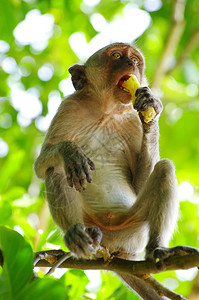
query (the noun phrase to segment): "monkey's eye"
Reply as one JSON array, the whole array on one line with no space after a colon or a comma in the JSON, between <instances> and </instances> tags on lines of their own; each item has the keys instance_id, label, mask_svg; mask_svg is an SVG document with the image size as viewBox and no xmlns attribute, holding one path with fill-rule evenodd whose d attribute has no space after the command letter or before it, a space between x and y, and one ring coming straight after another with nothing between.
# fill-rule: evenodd
<instances>
[{"instance_id":1,"label":"monkey's eye","mask_svg":"<svg viewBox=\"0 0 199 300\"><path fill-rule=\"evenodd\" d=\"M138 58L134 56L135 57L131 57L131 60L136 64L140 63L139 62Z\"/></svg>"},{"instance_id":2,"label":"monkey's eye","mask_svg":"<svg viewBox=\"0 0 199 300\"><path fill-rule=\"evenodd\" d=\"M117 59L121 58L121 54L117 52L116 52L112 54L113 57Z\"/></svg>"}]
</instances>

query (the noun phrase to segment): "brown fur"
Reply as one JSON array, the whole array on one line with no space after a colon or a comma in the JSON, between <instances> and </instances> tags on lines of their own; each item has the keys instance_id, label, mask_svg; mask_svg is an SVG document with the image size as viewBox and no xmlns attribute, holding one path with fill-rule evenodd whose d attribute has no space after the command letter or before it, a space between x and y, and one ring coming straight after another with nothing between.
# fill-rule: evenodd
<instances>
[{"instance_id":1,"label":"brown fur","mask_svg":"<svg viewBox=\"0 0 199 300\"><path fill-rule=\"evenodd\" d=\"M176 181L174 168L170 160L160 160L158 141L159 136L158 121L162 103L150 94L157 117L147 125L138 115L131 104L131 95L119 89L117 84L122 77L127 74L135 74L143 87L147 83L144 73L144 58L138 49L122 43L117 43L103 48L89 58L84 66L73 65L69 70L72 75L73 83L77 91L63 101L49 129L40 154L35 164L36 174L41 178L45 179L49 206L52 215L56 223L66 232L72 224L83 223L87 226L98 226L101 230L103 235L101 244L114 253L129 253L134 256L145 248L148 256L157 246L167 246L176 222L178 207L176 199ZM96 166L90 168L88 177L83 176L79 182L72 181L74 175L66 174L69 165L73 169L69 157L73 158L73 151L78 162L79 174L82 174L82 168L78 159L83 157L83 152ZM131 56L136 56L139 60L138 66L131 62ZM116 60L113 55L114 51L121 54L121 59ZM67 141L73 141L72 148L77 150L69 150ZM80 255L77 248L70 249ZM88 181L92 172L92 184ZM147 97L141 95L143 89L140 94L145 102ZM147 88L146 93L151 93ZM132 281L128 279L128 283Z\"/></svg>"}]
</instances>

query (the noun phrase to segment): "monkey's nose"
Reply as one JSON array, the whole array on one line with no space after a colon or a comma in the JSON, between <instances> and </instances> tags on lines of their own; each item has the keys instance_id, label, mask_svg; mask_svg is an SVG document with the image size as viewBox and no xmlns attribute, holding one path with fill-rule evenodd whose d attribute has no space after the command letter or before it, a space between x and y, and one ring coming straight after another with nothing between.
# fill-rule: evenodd
<instances>
[{"instance_id":1,"label":"monkey's nose","mask_svg":"<svg viewBox=\"0 0 199 300\"><path fill-rule=\"evenodd\" d=\"M128 58L127 61L127 62L129 66L133 66L134 68L135 65L133 61Z\"/></svg>"}]
</instances>

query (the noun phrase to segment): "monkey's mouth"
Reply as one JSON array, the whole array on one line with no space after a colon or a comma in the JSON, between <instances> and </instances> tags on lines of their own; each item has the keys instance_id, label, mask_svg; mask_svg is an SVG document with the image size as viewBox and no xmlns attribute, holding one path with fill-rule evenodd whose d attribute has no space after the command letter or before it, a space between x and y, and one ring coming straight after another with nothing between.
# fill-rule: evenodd
<instances>
[{"instance_id":1,"label":"monkey's mouth","mask_svg":"<svg viewBox=\"0 0 199 300\"><path fill-rule=\"evenodd\" d=\"M128 75L123 76L119 81L118 84L117 84L120 89L129 94L130 94L130 92L127 88L123 87L123 83L129 79L131 77Z\"/></svg>"}]
</instances>

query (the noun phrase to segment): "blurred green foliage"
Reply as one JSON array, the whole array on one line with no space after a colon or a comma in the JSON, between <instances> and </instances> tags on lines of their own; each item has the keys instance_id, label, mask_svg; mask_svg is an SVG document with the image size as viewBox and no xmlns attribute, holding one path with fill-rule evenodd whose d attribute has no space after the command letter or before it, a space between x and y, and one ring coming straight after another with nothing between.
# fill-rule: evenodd
<instances>
[{"instance_id":1,"label":"blurred green foliage","mask_svg":"<svg viewBox=\"0 0 199 300\"><path fill-rule=\"evenodd\" d=\"M80 0L0 0L0 163L0 224L4 225L21 233L32 247L36 251L58 247L64 248L61 233L50 218L45 201L45 192L44 185L36 177L33 170L33 164L45 135L45 131L38 124L42 116L46 117L49 112L48 101L52 92L56 95L64 96L63 89L59 87L61 82L69 77L67 69L74 63L78 62L79 58L72 50L69 37L76 32L83 32L88 43L98 34L91 22L91 17L95 14L101 14L108 23L121 16L125 6L130 4L147 12L151 18L151 24L147 29L135 42L142 50L146 58L146 73L150 84L152 84L160 60L173 25L172 14L175 0L155 1L160 4L158 9L151 11L149 5L153 1L101 0L98 4L91 6ZM178 228L172 240L171 245L184 244L199 247L199 188L199 178L198 174L199 164L199 137L198 133L199 111L199 8L197 0L188 0L185 8L184 29L180 42L174 50L166 72L158 88L164 106L164 110L160 119L160 151L162 157L167 157L174 161L179 184L180 198L180 218ZM51 299L57 298L62 299L138 299L115 277L108 273L102 275L102 282L93 290L87 289L88 279L83 271L68 270L60 279L42 279L28 285L31 276L32 264L32 253L30 247L18 234L2 227L0 234L0 246L6 255L4 271L0 270L0 299L42 299L46 298ZM41 15L50 14L54 19L54 25L45 47L39 49L30 43L23 45L17 42L13 32L19 23L23 21L29 12L36 9L41 12ZM18 87L30 94L38 93L39 102L42 110L34 117L25 118L20 116L20 109L13 105L13 90ZM182 280L175 271L158 275L158 279L170 286L172 282L177 292L189 295L193 283L187 278ZM52 75L49 80L42 80L38 72L44 64L49 64L53 71ZM11 58L11 64L6 64L7 58ZM130 36L133 29L127 28ZM19 265L23 259L24 265Z\"/></svg>"}]
</instances>

